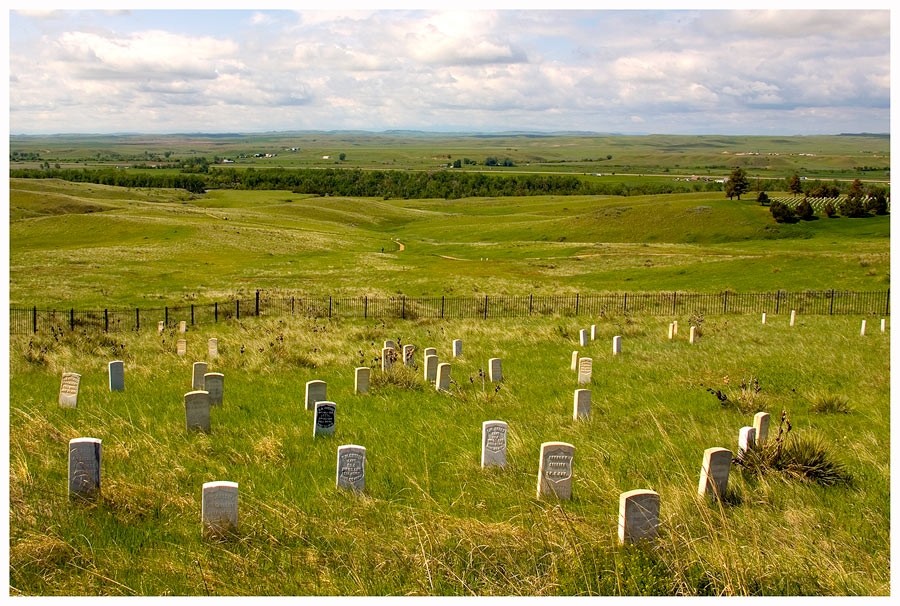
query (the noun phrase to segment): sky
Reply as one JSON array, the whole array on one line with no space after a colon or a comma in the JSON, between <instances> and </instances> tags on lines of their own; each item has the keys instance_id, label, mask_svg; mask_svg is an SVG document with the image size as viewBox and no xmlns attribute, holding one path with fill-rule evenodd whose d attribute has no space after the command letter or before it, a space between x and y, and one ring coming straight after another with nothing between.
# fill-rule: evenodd
<instances>
[{"instance_id":1,"label":"sky","mask_svg":"<svg viewBox=\"0 0 900 606\"><path fill-rule=\"evenodd\" d=\"M72 10L27 9L9 11L9 132L13 134L241 132L308 130L541 131L585 131L617 133L792 135L890 131L890 13L887 9L665 10L583 10L559 3L563 10L545 8L477 10L470 7L497 3L441 2L460 11L397 6L368 11L337 2L299 10L84 9Z\"/></svg>"}]
</instances>

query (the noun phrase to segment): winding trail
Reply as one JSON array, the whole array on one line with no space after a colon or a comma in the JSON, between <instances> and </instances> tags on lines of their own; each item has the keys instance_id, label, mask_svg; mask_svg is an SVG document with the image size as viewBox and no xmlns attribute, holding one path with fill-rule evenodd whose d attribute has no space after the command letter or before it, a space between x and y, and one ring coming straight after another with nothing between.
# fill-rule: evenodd
<instances>
[{"instance_id":1,"label":"winding trail","mask_svg":"<svg viewBox=\"0 0 900 606\"><path fill-rule=\"evenodd\" d=\"M401 242L398 240L394 239L393 241L399 246L399 248L398 252L400 252L405 251L406 245Z\"/></svg>"}]
</instances>

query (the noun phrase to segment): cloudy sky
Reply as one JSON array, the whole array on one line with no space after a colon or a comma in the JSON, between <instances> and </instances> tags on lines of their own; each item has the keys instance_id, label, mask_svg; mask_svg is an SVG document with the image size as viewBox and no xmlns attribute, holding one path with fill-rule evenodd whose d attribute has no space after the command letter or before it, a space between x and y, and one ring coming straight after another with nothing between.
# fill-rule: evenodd
<instances>
[{"instance_id":1,"label":"cloudy sky","mask_svg":"<svg viewBox=\"0 0 900 606\"><path fill-rule=\"evenodd\" d=\"M724 134L803 134L890 131L890 14L888 10L566 10L526 9L437 11L399 8L364 11L350 7L337 10L14 10L9 13L9 129L13 134L141 132L251 132L279 130L414 129L434 131L572 130L627 133ZM446 1L443 6L470 6Z\"/></svg>"}]
</instances>

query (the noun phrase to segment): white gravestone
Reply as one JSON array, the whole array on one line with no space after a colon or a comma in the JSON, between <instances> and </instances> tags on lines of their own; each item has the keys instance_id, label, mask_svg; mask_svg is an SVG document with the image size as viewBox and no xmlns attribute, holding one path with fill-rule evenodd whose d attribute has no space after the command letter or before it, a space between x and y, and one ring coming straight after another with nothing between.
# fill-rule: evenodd
<instances>
[{"instance_id":1,"label":"white gravestone","mask_svg":"<svg viewBox=\"0 0 900 606\"><path fill-rule=\"evenodd\" d=\"M320 401L315 403L314 420L314 437L322 435L334 435L335 429L336 403L327 401Z\"/></svg>"},{"instance_id":2,"label":"white gravestone","mask_svg":"<svg viewBox=\"0 0 900 606\"><path fill-rule=\"evenodd\" d=\"M597 325L593 324L590 327L590 337L591 341L595 340L596 338L596 326Z\"/></svg>"},{"instance_id":3,"label":"white gravestone","mask_svg":"<svg viewBox=\"0 0 900 606\"><path fill-rule=\"evenodd\" d=\"M578 384L587 384L591 382L592 376L592 359L587 357L578 359Z\"/></svg>"},{"instance_id":4,"label":"white gravestone","mask_svg":"<svg viewBox=\"0 0 900 606\"><path fill-rule=\"evenodd\" d=\"M488 364L489 370L488 368L489 380L492 382L499 382L503 380L501 358L490 358Z\"/></svg>"},{"instance_id":5,"label":"white gravestone","mask_svg":"<svg viewBox=\"0 0 900 606\"><path fill-rule=\"evenodd\" d=\"M358 395L363 394L368 392L371 369L368 367L357 367L355 370L354 393Z\"/></svg>"},{"instance_id":6,"label":"white gravestone","mask_svg":"<svg viewBox=\"0 0 900 606\"><path fill-rule=\"evenodd\" d=\"M866 325L867 321L864 319L861 321L860 336L865 336L866 330Z\"/></svg>"},{"instance_id":7,"label":"white gravestone","mask_svg":"<svg viewBox=\"0 0 900 606\"><path fill-rule=\"evenodd\" d=\"M124 362L119 360L109 362L108 366L109 386L109 390L112 392L120 392L125 390L124 371Z\"/></svg>"},{"instance_id":8,"label":"white gravestone","mask_svg":"<svg viewBox=\"0 0 900 606\"><path fill-rule=\"evenodd\" d=\"M746 426L741 428L739 432L738 449L737 459L743 459L745 453L755 447L756 435L756 430L754 427Z\"/></svg>"},{"instance_id":9,"label":"white gravestone","mask_svg":"<svg viewBox=\"0 0 900 606\"><path fill-rule=\"evenodd\" d=\"M574 351L572 352L571 361L571 370L573 371L577 371L578 367L579 353L578 351Z\"/></svg>"},{"instance_id":10,"label":"white gravestone","mask_svg":"<svg viewBox=\"0 0 900 606\"><path fill-rule=\"evenodd\" d=\"M698 494L702 496L710 496L720 499L726 494L732 459L732 451L719 447L705 449L698 487Z\"/></svg>"},{"instance_id":11,"label":"white gravestone","mask_svg":"<svg viewBox=\"0 0 900 606\"><path fill-rule=\"evenodd\" d=\"M880 329L882 333L885 333L886 331L886 321L883 317L880 322Z\"/></svg>"},{"instance_id":12,"label":"white gravestone","mask_svg":"<svg viewBox=\"0 0 900 606\"><path fill-rule=\"evenodd\" d=\"M674 330L674 323L669 323L668 330L668 338L669 340L673 340L675 335Z\"/></svg>"},{"instance_id":13,"label":"white gravestone","mask_svg":"<svg viewBox=\"0 0 900 606\"><path fill-rule=\"evenodd\" d=\"M238 483L225 481L215 481L202 484L201 511L202 528L204 536L222 538L236 531L238 526Z\"/></svg>"},{"instance_id":14,"label":"white gravestone","mask_svg":"<svg viewBox=\"0 0 900 606\"><path fill-rule=\"evenodd\" d=\"M434 383L437 377L438 360L438 356L434 355L426 355L424 365L424 376L425 380Z\"/></svg>"},{"instance_id":15,"label":"white gravestone","mask_svg":"<svg viewBox=\"0 0 900 606\"><path fill-rule=\"evenodd\" d=\"M381 368L383 372L389 371L392 367L394 359L396 354L396 349L387 347L382 349L381 362Z\"/></svg>"},{"instance_id":16,"label":"white gravestone","mask_svg":"<svg viewBox=\"0 0 900 606\"><path fill-rule=\"evenodd\" d=\"M100 439L86 437L88 438L76 438L69 441L68 463L68 497L73 498L79 497L89 499L99 496L101 485L101 460L102 448Z\"/></svg>"},{"instance_id":17,"label":"white gravestone","mask_svg":"<svg viewBox=\"0 0 900 606\"><path fill-rule=\"evenodd\" d=\"M573 463L575 447L570 444L562 442L546 442L541 444L537 491L537 497L548 496L555 496L560 499L567 500L571 499L572 491Z\"/></svg>"},{"instance_id":18,"label":"white gravestone","mask_svg":"<svg viewBox=\"0 0 900 606\"><path fill-rule=\"evenodd\" d=\"M208 364L205 362L194 362L192 366L192 390L201 390L205 389L204 384L204 377L208 370Z\"/></svg>"},{"instance_id":19,"label":"white gravestone","mask_svg":"<svg viewBox=\"0 0 900 606\"><path fill-rule=\"evenodd\" d=\"M210 359L214 359L218 358L218 339L214 337L208 339L208 356Z\"/></svg>"},{"instance_id":20,"label":"white gravestone","mask_svg":"<svg viewBox=\"0 0 900 606\"><path fill-rule=\"evenodd\" d=\"M795 310L791 310L790 315L790 319L789 324L792 328L795 324L796 318L796 312Z\"/></svg>"},{"instance_id":21,"label":"white gravestone","mask_svg":"<svg viewBox=\"0 0 900 606\"><path fill-rule=\"evenodd\" d=\"M186 321L180 321L179 324L179 333L183 334L186 333Z\"/></svg>"},{"instance_id":22,"label":"white gravestone","mask_svg":"<svg viewBox=\"0 0 900 606\"><path fill-rule=\"evenodd\" d=\"M423 359L428 356L431 355L437 356L437 349L433 347L428 347L430 348L425 348L423 351Z\"/></svg>"},{"instance_id":23,"label":"white gravestone","mask_svg":"<svg viewBox=\"0 0 900 606\"><path fill-rule=\"evenodd\" d=\"M436 390L439 391L449 391L450 387L451 373L451 365L448 363L440 363L437 367Z\"/></svg>"},{"instance_id":24,"label":"white gravestone","mask_svg":"<svg viewBox=\"0 0 900 606\"><path fill-rule=\"evenodd\" d=\"M462 355L462 340L457 339L452 341L452 356L457 357Z\"/></svg>"},{"instance_id":25,"label":"white gravestone","mask_svg":"<svg viewBox=\"0 0 900 606\"><path fill-rule=\"evenodd\" d=\"M217 406L221 406L223 403L224 391L224 375L220 373L213 372L204 374L204 390L208 392L210 400L210 405Z\"/></svg>"},{"instance_id":26,"label":"white gravestone","mask_svg":"<svg viewBox=\"0 0 900 606\"><path fill-rule=\"evenodd\" d=\"M383 343L383 349L397 349L397 346L395 341L391 340L385 340Z\"/></svg>"},{"instance_id":27,"label":"white gravestone","mask_svg":"<svg viewBox=\"0 0 900 606\"><path fill-rule=\"evenodd\" d=\"M755 430L755 439L757 443L761 445L766 442L767 438L770 421L770 415L765 412L757 412L754 416L753 426Z\"/></svg>"},{"instance_id":28,"label":"white gravestone","mask_svg":"<svg viewBox=\"0 0 900 606\"><path fill-rule=\"evenodd\" d=\"M64 372L62 375L58 401L60 407L75 408L77 405L77 401L81 375L77 373L69 372Z\"/></svg>"},{"instance_id":29,"label":"white gravestone","mask_svg":"<svg viewBox=\"0 0 900 606\"><path fill-rule=\"evenodd\" d=\"M762 313L761 322L762 324L766 324L767 315L766 312L764 312Z\"/></svg>"},{"instance_id":30,"label":"white gravestone","mask_svg":"<svg viewBox=\"0 0 900 606\"><path fill-rule=\"evenodd\" d=\"M613 355L618 355L622 353L622 336L614 336L612 343L612 351Z\"/></svg>"},{"instance_id":31,"label":"white gravestone","mask_svg":"<svg viewBox=\"0 0 900 606\"><path fill-rule=\"evenodd\" d=\"M499 420L483 421L482 428L482 443L481 468L492 466L506 467L506 458L508 427L507 423Z\"/></svg>"},{"instance_id":32,"label":"white gravestone","mask_svg":"<svg viewBox=\"0 0 900 606\"><path fill-rule=\"evenodd\" d=\"M184 400L186 424L187 430L197 430L210 433L210 403L209 392L202 390L188 392L184 396Z\"/></svg>"},{"instance_id":33,"label":"white gravestone","mask_svg":"<svg viewBox=\"0 0 900 606\"><path fill-rule=\"evenodd\" d=\"M659 523L659 494L651 490L637 489L620 494L618 535L621 544L629 544L644 540L651 540L657 536Z\"/></svg>"},{"instance_id":34,"label":"white gravestone","mask_svg":"<svg viewBox=\"0 0 900 606\"><path fill-rule=\"evenodd\" d=\"M588 335L588 331L585 329L579 329L579 345L582 347L587 347L589 338Z\"/></svg>"},{"instance_id":35,"label":"white gravestone","mask_svg":"<svg viewBox=\"0 0 900 606\"><path fill-rule=\"evenodd\" d=\"M364 447L356 445L343 445L338 447L337 456L336 487L343 488L362 492L365 488L365 470L366 450Z\"/></svg>"},{"instance_id":36,"label":"white gravestone","mask_svg":"<svg viewBox=\"0 0 900 606\"><path fill-rule=\"evenodd\" d=\"M403 346L402 351L403 362L404 366L410 366L414 365L414 358L415 346L413 345L409 344Z\"/></svg>"},{"instance_id":37,"label":"white gravestone","mask_svg":"<svg viewBox=\"0 0 900 606\"><path fill-rule=\"evenodd\" d=\"M673 337L677 336L678 330L678 321L676 320L672 322L672 331Z\"/></svg>"},{"instance_id":38,"label":"white gravestone","mask_svg":"<svg viewBox=\"0 0 900 606\"><path fill-rule=\"evenodd\" d=\"M696 326L691 326L689 330L689 342L690 344L694 344L696 339Z\"/></svg>"},{"instance_id":39,"label":"white gravestone","mask_svg":"<svg viewBox=\"0 0 900 606\"><path fill-rule=\"evenodd\" d=\"M587 389L578 389L574 391L573 410L573 419L585 418L590 416L591 406L591 390Z\"/></svg>"},{"instance_id":40,"label":"white gravestone","mask_svg":"<svg viewBox=\"0 0 900 606\"><path fill-rule=\"evenodd\" d=\"M158 328L158 335L160 335L164 332L165 328L165 322L163 321L158 321L157 330Z\"/></svg>"},{"instance_id":41,"label":"white gravestone","mask_svg":"<svg viewBox=\"0 0 900 606\"><path fill-rule=\"evenodd\" d=\"M319 401L323 401L327 400L327 389L326 382L321 380L314 380L306 382L305 395L305 410L314 410L315 403Z\"/></svg>"},{"instance_id":42,"label":"white gravestone","mask_svg":"<svg viewBox=\"0 0 900 606\"><path fill-rule=\"evenodd\" d=\"M185 339L178 339L176 343L176 349L177 355L182 356L186 356L187 345Z\"/></svg>"}]
</instances>

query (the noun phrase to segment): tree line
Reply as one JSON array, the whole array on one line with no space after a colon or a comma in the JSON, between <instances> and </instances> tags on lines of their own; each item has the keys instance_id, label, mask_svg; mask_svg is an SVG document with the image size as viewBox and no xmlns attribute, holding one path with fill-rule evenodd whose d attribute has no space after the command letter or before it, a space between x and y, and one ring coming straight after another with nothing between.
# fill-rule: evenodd
<instances>
[{"instance_id":1,"label":"tree line","mask_svg":"<svg viewBox=\"0 0 900 606\"><path fill-rule=\"evenodd\" d=\"M456 199L468 197L488 197L546 195L611 195L620 196L717 191L721 185L713 183L673 183L655 182L607 183L585 180L573 175L540 175L512 174L490 175L482 173L447 171L411 171L344 169L241 169L209 167L207 172L153 174L112 169L10 169L10 178L56 178L71 181L130 187L181 188L193 193L202 193L208 189L288 190L294 193L355 197L410 198L433 198Z\"/></svg>"}]
</instances>

